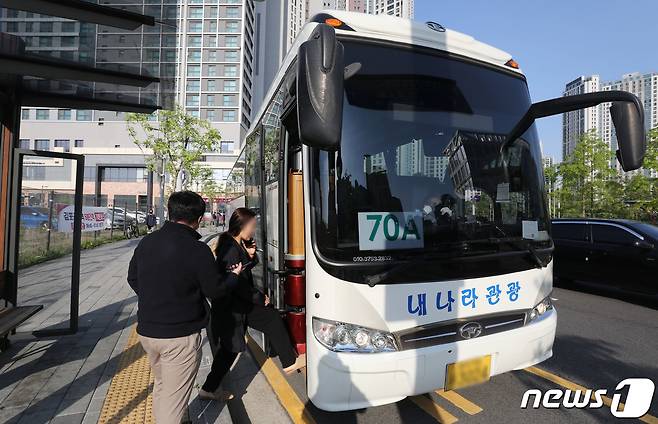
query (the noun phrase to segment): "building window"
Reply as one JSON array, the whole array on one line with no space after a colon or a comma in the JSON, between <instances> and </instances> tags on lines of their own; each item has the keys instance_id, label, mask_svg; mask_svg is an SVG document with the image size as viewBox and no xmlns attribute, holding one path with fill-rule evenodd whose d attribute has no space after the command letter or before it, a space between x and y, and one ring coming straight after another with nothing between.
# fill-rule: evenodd
<instances>
[{"instance_id":1,"label":"building window","mask_svg":"<svg viewBox=\"0 0 658 424\"><path fill-rule=\"evenodd\" d=\"M23 180L40 181L46 181L46 167L38 166L24 166L23 169Z\"/></svg>"},{"instance_id":2,"label":"building window","mask_svg":"<svg viewBox=\"0 0 658 424\"><path fill-rule=\"evenodd\" d=\"M49 109L37 109L36 112L36 119L39 120L47 120L49 119L50 111Z\"/></svg>"},{"instance_id":3,"label":"building window","mask_svg":"<svg viewBox=\"0 0 658 424\"><path fill-rule=\"evenodd\" d=\"M217 66L215 65L209 65L208 68L208 72L207 76L213 77L217 76Z\"/></svg>"},{"instance_id":4,"label":"building window","mask_svg":"<svg viewBox=\"0 0 658 424\"><path fill-rule=\"evenodd\" d=\"M52 47L52 38L54 37L43 36L39 36L39 47Z\"/></svg>"},{"instance_id":5,"label":"building window","mask_svg":"<svg viewBox=\"0 0 658 424\"><path fill-rule=\"evenodd\" d=\"M75 32L75 22L62 22L61 25L61 32Z\"/></svg>"},{"instance_id":6,"label":"building window","mask_svg":"<svg viewBox=\"0 0 658 424\"><path fill-rule=\"evenodd\" d=\"M239 33L240 31L238 22L234 21L228 21L230 22L226 22L226 32L233 33Z\"/></svg>"},{"instance_id":7,"label":"building window","mask_svg":"<svg viewBox=\"0 0 658 424\"><path fill-rule=\"evenodd\" d=\"M63 149L63 151L66 152L70 152L70 140L64 139L58 139L54 141L54 147L64 148Z\"/></svg>"},{"instance_id":8,"label":"building window","mask_svg":"<svg viewBox=\"0 0 658 424\"><path fill-rule=\"evenodd\" d=\"M115 168L106 168L103 172L102 177L102 181L111 182L141 182L145 181L145 177L147 174L143 168L131 168L117 167ZM92 168L88 171L86 170L85 174L91 177L93 175L95 178L95 171L91 171L96 167L84 167L87 168Z\"/></svg>"},{"instance_id":9,"label":"building window","mask_svg":"<svg viewBox=\"0 0 658 424\"><path fill-rule=\"evenodd\" d=\"M70 120L72 115L71 114L71 110L69 109L62 109L58 110L58 120Z\"/></svg>"},{"instance_id":10,"label":"building window","mask_svg":"<svg viewBox=\"0 0 658 424\"><path fill-rule=\"evenodd\" d=\"M92 112L89 110L77 110L76 113L76 120L79 121L91 121L92 119Z\"/></svg>"},{"instance_id":11,"label":"building window","mask_svg":"<svg viewBox=\"0 0 658 424\"><path fill-rule=\"evenodd\" d=\"M63 47L71 47L75 46L77 37L71 36L64 36L60 37L60 46Z\"/></svg>"},{"instance_id":12,"label":"building window","mask_svg":"<svg viewBox=\"0 0 658 424\"><path fill-rule=\"evenodd\" d=\"M216 121L216 111L214 110L207 110L206 115L207 120L212 121Z\"/></svg>"},{"instance_id":13,"label":"building window","mask_svg":"<svg viewBox=\"0 0 658 424\"><path fill-rule=\"evenodd\" d=\"M217 18L218 16L218 8L217 6L213 6L209 8L208 12L208 17L213 18Z\"/></svg>"},{"instance_id":14,"label":"building window","mask_svg":"<svg viewBox=\"0 0 658 424\"><path fill-rule=\"evenodd\" d=\"M165 61L170 62L175 62L176 60L176 51L174 50L170 50L170 49L165 51Z\"/></svg>"},{"instance_id":15,"label":"building window","mask_svg":"<svg viewBox=\"0 0 658 424\"><path fill-rule=\"evenodd\" d=\"M225 61L232 62L237 62L238 60L238 52L236 51L226 51L225 54Z\"/></svg>"},{"instance_id":16,"label":"building window","mask_svg":"<svg viewBox=\"0 0 658 424\"><path fill-rule=\"evenodd\" d=\"M78 139L74 141L74 147L79 148L85 147L84 146L84 140L80 139Z\"/></svg>"},{"instance_id":17,"label":"building window","mask_svg":"<svg viewBox=\"0 0 658 424\"><path fill-rule=\"evenodd\" d=\"M216 91L216 80L207 80L207 90L210 91Z\"/></svg>"},{"instance_id":18,"label":"building window","mask_svg":"<svg viewBox=\"0 0 658 424\"><path fill-rule=\"evenodd\" d=\"M240 9L236 7L228 7L226 10L226 17L229 18L239 18L240 16Z\"/></svg>"},{"instance_id":19,"label":"building window","mask_svg":"<svg viewBox=\"0 0 658 424\"><path fill-rule=\"evenodd\" d=\"M236 120L236 111L234 110L226 110L222 111L222 121L227 122L235 122Z\"/></svg>"},{"instance_id":20,"label":"building window","mask_svg":"<svg viewBox=\"0 0 658 424\"><path fill-rule=\"evenodd\" d=\"M225 39L225 47L238 47L238 37L234 36L226 36Z\"/></svg>"},{"instance_id":21,"label":"building window","mask_svg":"<svg viewBox=\"0 0 658 424\"><path fill-rule=\"evenodd\" d=\"M215 21L210 21L209 24L208 28L208 32L214 33L217 32L217 22Z\"/></svg>"},{"instance_id":22,"label":"building window","mask_svg":"<svg viewBox=\"0 0 658 424\"><path fill-rule=\"evenodd\" d=\"M30 109L22 109L21 114L21 119L25 120L29 120L30 118Z\"/></svg>"},{"instance_id":23,"label":"building window","mask_svg":"<svg viewBox=\"0 0 658 424\"><path fill-rule=\"evenodd\" d=\"M234 97L229 95L224 95L223 98L223 106L234 106Z\"/></svg>"},{"instance_id":24,"label":"building window","mask_svg":"<svg viewBox=\"0 0 658 424\"><path fill-rule=\"evenodd\" d=\"M195 62L200 62L201 60L201 51L199 50L189 50L188 53L188 61Z\"/></svg>"},{"instance_id":25,"label":"building window","mask_svg":"<svg viewBox=\"0 0 658 424\"><path fill-rule=\"evenodd\" d=\"M187 110L187 114L193 117L199 118L200 115L199 110Z\"/></svg>"},{"instance_id":26,"label":"building window","mask_svg":"<svg viewBox=\"0 0 658 424\"><path fill-rule=\"evenodd\" d=\"M220 143L220 152L223 153L233 153L234 151L234 142L232 141L223 141L223 139Z\"/></svg>"},{"instance_id":27,"label":"building window","mask_svg":"<svg viewBox=\"0 0 658 424\"><path fill-rule=\"evenodd\" d=\"M200 21L190 21L188 24L188 31L191 32L202 32L203 30L203 23Z\"/></svg>"},{"instance_id":28,"label":"building window","mask_svg":"<svg viewBox=\"0 0 658 424\"><path fill-rule=\"evenodd\" d=\"M187 70L187 75L193 77L199 77L200 75L200 66L198 65L188 65Z\"/></svg>"},{"instance_id":29,"label":"building window","mask_svg":"<svg viewBox=\"0 0 658 424\"><path fill-rule=\"evenodd\" d=\"M215 106L215 95L213 95L209 94L208 96L207 94L207 106Z\"/></svg>"},{"instance_id":30,"label":"building window","mask_svg":"<svg viewBox=\"0 0 658 424\"><path fill-rule=\"evenodd\" d=\"M202 39L202 37L200 36L189 36L188 39L188 47L201 47Z\"/></svg>"},{"instance_id":31,"label":"building window","mask_svg":"<svg viewBox=\"0 0 658 424\"><path fill-rule=\"evenodd\" d=\"M30 149L30 139L20 139L19 142L19 148L24 149Z\"/></svg>"},{"instance_id":32,"label":"building window","mask_svg":"<svg viewBox=\"0 0 658 424\"><path fill-rule=\"evenodd\" d=\"M186 99L186 106L199 106L199 95L188 95Z\"/></svg>"},{"instance_id":33,"label":"building window","mask_svg":"<svg viewBox=\"0 0 658 424\"><path fill-rule=\"evenodd\" d=\"M188 17L191 18L203 18L203 7L190 7Z\"/></svg>"},{"instance_id":34,"label":"building window","mask_svg":"<svg viewBox=\"0 0 658 424\"><path fill-rule=\"evenodd\" d=\"M200 89L200 81L198 80L187 80L187 82L186 89L189 91L199 91Z\"/></svg>"},{"instance_id":35,"label":"building window","mask_svg":"<svg viewBox=\"0 0 658 424\"><path fill-rule=\"evenodd\" d=\"M213 35L208 36L204 37L204 46L207 47L216 47L217 45L217 36Z\"/></svg>"},{"instance_id":36,"label":"building window","mask_svg":"<svg viewBox=\"0 0 658 424\"><path fill-rule=\"evenodd\" d=\"M229 77L237 77L237 66L233 65L227 65L225 66L224 67L224 76Z\"/></svg>"},{"instance_id":37,"label":"building window","mask_svg":"<svg viewBox=\"0 0 658 424\"><path fill-rule=\"evenodd\" d=\"M47 139L36 139L35 142L35 150L42 150L46 151L49 150L49 140Z\"/></svg>"},{"instance_id":38,"label":"building window","mask_svg":"<svg viewBox=\"0 0 658 424\"><path fill-rule=\"evenodd\" d=\"M230 92L234 92L237 91L237 85L236 81L232 80L226 80L228 81L224 81L224 91Z\"/></svg>"}]
</instances>

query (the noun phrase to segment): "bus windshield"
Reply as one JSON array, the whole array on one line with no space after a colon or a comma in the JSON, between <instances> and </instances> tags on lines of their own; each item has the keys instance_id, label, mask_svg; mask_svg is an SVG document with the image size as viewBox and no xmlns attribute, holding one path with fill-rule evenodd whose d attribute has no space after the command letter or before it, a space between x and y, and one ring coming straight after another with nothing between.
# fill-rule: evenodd
<instances>
[{"instance_id":1,"label":"bus windshield","mask_svg":"<svg viewBox=\"0 0 658 424\"><path fill-rule=\"evenodd\" d=\"M525 252L550 245L539 145L534 125L520 138L514 141L504 157L500 152L505 136L525 113L531 103L526 83L522 77L461 59L408 48L344 41L346 66L354 70L345 81L343 129L340 150L332 153L316 149L311 150L312 196L314 216L314 241L321 256L331 262L366 262L380 267L397 260L431 259L435 262L456 257L486 255L490 258L501 252ZM533 262L520 258L521 268L533 268ZM492 275L494 270L479 269Z\"/></svg>"}]
</instances>

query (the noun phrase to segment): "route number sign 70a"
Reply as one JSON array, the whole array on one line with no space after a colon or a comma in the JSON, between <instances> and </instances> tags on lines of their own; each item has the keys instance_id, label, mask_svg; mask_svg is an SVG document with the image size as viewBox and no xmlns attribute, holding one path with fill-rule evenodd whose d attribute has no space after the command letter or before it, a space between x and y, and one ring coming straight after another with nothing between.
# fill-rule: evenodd
<instances>
[{"instance_id":1,"label":"route number sign 70a","mask_svg":"<svg viewBox=\"0 0 658 424\"><path fill-rule=\"evenodd\" d=\"M381 250L422 248L424 245L423 236L422 215L418 212L358 212L359 246L359 250Z\"/></svg>"}]
</instances>

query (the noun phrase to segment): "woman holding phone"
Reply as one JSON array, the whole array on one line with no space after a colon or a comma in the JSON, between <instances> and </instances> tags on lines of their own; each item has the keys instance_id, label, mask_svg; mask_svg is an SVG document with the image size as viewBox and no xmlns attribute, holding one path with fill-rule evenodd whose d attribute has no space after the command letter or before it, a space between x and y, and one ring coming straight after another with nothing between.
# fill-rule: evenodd
<instances>
[{"instance_id":1,"label":"woman holding phone","mask_svg":"<svg viewBox=\"0 0 658 424\"><path fill-rule=\"evenodd\" d=\"M219 347L212 364L211 370L199 393L200 399L229 400L233 395L225 391L218 393L216 391L239 353L245 350L245 333L248 326L264 333L278 354L284 370L288 374L305 367L305 355L297 355L288 335L285 325L279 314L270 304L269 298L255 287L251 270L258 262L255 243L253 239L256 228L256 214L248 208L238 208L233 213L229 221L228 230L220 235L215 250L217 265L222 272L233 272L238 274L238 283L231 295L226 298L212 302L210 329L209 336L216 342L219 338Z\"/></svg>"}]
</instances>

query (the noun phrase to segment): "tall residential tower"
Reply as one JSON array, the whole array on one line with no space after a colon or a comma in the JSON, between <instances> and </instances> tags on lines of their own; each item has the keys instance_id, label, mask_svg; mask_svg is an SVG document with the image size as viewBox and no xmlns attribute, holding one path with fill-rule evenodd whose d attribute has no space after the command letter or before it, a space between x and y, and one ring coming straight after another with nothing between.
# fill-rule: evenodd
<instances>
[{"instance_id":1,"label":"tall residential tower","mask_svg":"<svg viewBox=\"0 0 658 424\"><path fill-rule=\"evenodd\" d=\"M658 127L658 72L643 74L635 72L622 75L621 79L615 81L601 82L599 75L582 76L568 83L565 88L564 96L601 91L619 90L631 92L637 96L644 108L645 127L647 131L652 128ZM614 151L617 149L617 142L613 123L609 111L611 103L603 103L597 106L577 111L563 113L563 158L568 158L573 151L581 135L592 130Z\"/></svg>"}]
</instances>

